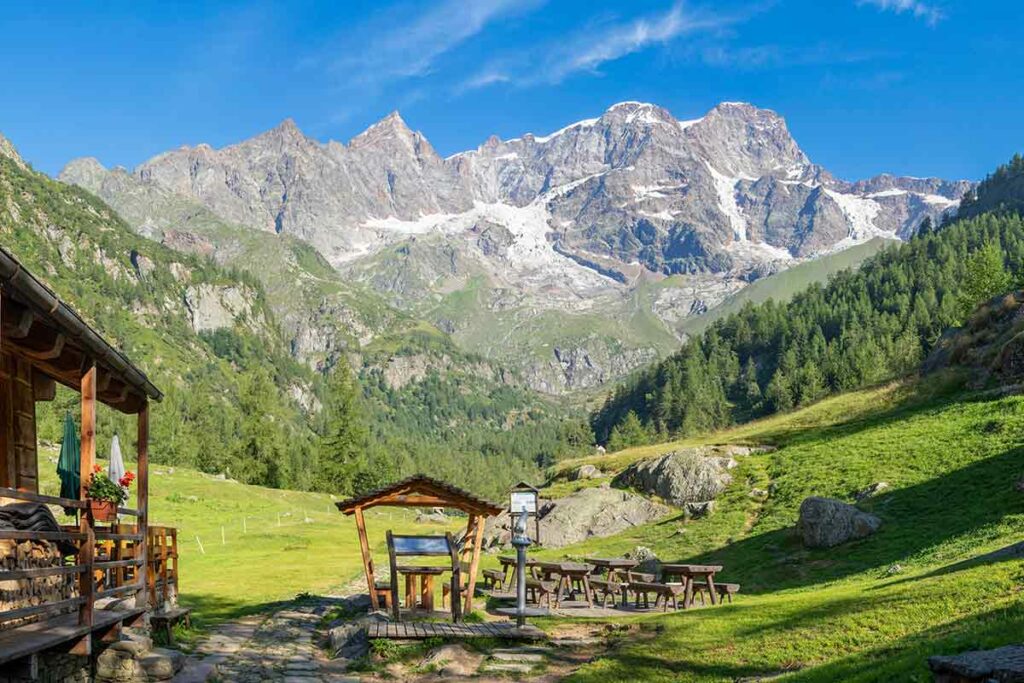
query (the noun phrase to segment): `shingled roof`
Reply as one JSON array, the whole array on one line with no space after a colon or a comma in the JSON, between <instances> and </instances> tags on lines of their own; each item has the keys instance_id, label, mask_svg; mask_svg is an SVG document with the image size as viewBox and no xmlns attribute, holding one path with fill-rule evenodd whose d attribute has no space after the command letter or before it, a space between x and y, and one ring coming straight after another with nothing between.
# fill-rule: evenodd
<instances>
[{"instance_id":1,"label":"shingled roof","mask_svg":"<svg viewBox=\"0 0 1024 683\"><path fill-rule=\"evenodd\" d=\"M377 490L336 503L336 507L346 515L353 514L357 508L365 508L382 505L421 507L449 507L476 514L497 515L503 512L505 508L448 483L421 474L417 474Z\"/></svg>"}]
</instances>

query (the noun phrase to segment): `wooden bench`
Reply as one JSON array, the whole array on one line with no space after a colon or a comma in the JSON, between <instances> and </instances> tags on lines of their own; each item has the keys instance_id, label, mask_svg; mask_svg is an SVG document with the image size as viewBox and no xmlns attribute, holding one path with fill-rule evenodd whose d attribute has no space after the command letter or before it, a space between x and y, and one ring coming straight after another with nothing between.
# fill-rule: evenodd
<instances>
[{"instance_id":1,"label":"wooden bench","mask_svg":"<svg viewBox=\"0 0 1024 683\"><path fill-rule=\"evenodd\" d=\"M559 584L559 580L552 580L526 577L526 589L533 602L540 606L545 600L550 610L552 598L558 589Z\"/></svg>"},{"instance_id":2,"label":"wooden bench","mask_svg":"<svg viewBox=\"0 0 1024 683\"><path fill-rule=\"evenodd\" d=\"M459 562L460 570L461 584L460 589L463 591L468 590L468 582L469 578L470 564L466 562ZM447 601L452 589L450 583L442 583L442 610L447 605Z\"/></svg>"},{"instance_id":3,"label":"wooden bench","mask_svg":"<svg viewBox=\"0 0 1024 683\"><path fill-rule=\"evenodd\" d=\"M609 598L611 598L612 606L615 605L616 596L620 593L626 584L616 580L596 579L592 578L588 581L593 594L594 602L600 602L601 607L605 607Z\"/></svg>"},{"instance_id":4,"label":"wooden bench","mask_svg":"<svg viewBox=\"0 0 1024 683\"><path fill-rule=\"evenodd\" d=\"M495 569L484 569L482 573L484 580L484 588L490 590L503 591L505 587L504 585L505 575L501 570Z\"/></svg>"},{"instance_id":5,"label":"wooden bench","mask_svg":"<svg viewBox=\"0 0 1024 683\"><path fill-rule=\"evenodd\" d=\"M727 600L731 603L734 595L740 591L740 585L733 583L721 583L715 582L715 589L720 601ZM708 586L706 582L694 582L693 588L695 597L699 597L702 605L705 605L705 595L708 591Z\"/></svg>"},{"instance_id":6,"label":"wooden bench","mask_svg":"<svg viewBox=\"0 0 1024 683\"><path fill-rule=\"evenodd\" d=\"M178 623L184 623L188 628L191 624L191 608L181 607L176 607L171 609L150 613L150 623L153 631L164 630L168 644L173 644L173 627Z\"/></svg>"},{"instance_id":7,"label":"wooden bench","mask_svg":"<svg viewBox=\"0 0 1024 683\"><path fill-rule=\"evenodd\" d=\"M641 581L630 581L627 585L627 589L635 594L635 606L639 608L642 600L644 608L650 608L649 596L652 592L656 595L655 608L662 604L663 611L667 611L670 600L674 609L678 609L678 596L685 594L685 584L669 584Z\"/></svg>"}]
</instances>

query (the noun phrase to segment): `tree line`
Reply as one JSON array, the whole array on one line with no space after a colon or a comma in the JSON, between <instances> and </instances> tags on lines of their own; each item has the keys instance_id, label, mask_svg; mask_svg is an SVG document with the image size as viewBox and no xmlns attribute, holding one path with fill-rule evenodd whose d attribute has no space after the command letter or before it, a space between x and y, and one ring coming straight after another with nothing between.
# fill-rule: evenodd
<instances>
[{"instance_id":1,"label":"tree line","mask_svg":"<svg viewBox=\"0 0 1024 683\"><path fill-rule=\"evenodd\" d=\"M981 301L1011 288L1024 260L1024 220L1010 208L1024 196L1024 162L1017 156L990 176L966 199L967 215L934 227L927 219L912 240L885 248L855 271L839 272L826 285L814 284L788 302L752 304L710 326L704 333L687 341L678 352L621 382L589 420L598 441L616 449L719 428L738 422L812 403L830 394L847 391L914 372L943 331L962 322ZM998 210L976 213L979 201Z\"/></svg>"}]
</instances>

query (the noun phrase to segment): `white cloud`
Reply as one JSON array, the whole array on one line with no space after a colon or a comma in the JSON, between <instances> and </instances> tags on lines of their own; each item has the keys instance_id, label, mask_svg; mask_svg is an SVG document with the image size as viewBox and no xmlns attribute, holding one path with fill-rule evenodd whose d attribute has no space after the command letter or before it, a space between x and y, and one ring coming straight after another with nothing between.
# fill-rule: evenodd
<instances>
[{"instance_id":1,"label":"white cloud","mask_svg":"<svg viewBox=\"0 0 1024 683\"><path fill-rule=\"evenodd\" d=\"M381 83L430 73L437 59L478 34L494 21L534 10L547 0L442 0L407 19L391 12L373 26L365 26L340 41L347 53L334 61L335 69L350 78L367 83Z\"/></svg>"},{"instance_id":2,"label":"white cloud","mask_svg":"<svg viewBox=\"0 0 1024 683\"><path fill-rule=\"evenodd\" d=\"M654 47L667 45L683 35L710 32L736 22L739 18L688 10L679 1L662 13L626 19L608 19L591 23L556 41L538 45L514 55L507 55L489 64L459 85L457 92L503 83L511 83L519 85L557 84L574 74L582 72L598 73L601 66L638 52Z\"/></svg>"},{"instance_id":3,"label":"white cloud","mask_svg":"<svg viewBox=\"0 0 1024 683\"><path fill-rule=\"evenodd\" d=\"M859 6L869 5L884 11L890 11L898 14L911 13L914 17L925 21L929 26L933 26L946 17L945 13L937 6L918 0L856 0Z\"/></svg>"},{"instance_id":4,"label":"white cloud","mask_svg":"<svg viewBox=\"0 0 1024 683\"><path fill-rule=\"evenodd\" d=\"M684 34L719 28L731 21L723 17L686 11L681 3L677 3L664 13L582 31L561 50L556 50L540 75L549 82L557 83L574 73L582 71L596 72L601 65L657 45L664 45Z\"/></svg>"}]
</instances>

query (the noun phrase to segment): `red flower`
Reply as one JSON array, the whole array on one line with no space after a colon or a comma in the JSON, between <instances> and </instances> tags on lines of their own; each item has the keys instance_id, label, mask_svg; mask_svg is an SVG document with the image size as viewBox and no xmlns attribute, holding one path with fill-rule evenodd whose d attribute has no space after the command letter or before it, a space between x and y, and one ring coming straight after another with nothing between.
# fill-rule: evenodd
<instances>
[{"instance_id":1,"label":"red flower","mask_svg":"<svg viewBox=\"0 0 1024 683\"><path fill-rule=\"evenodd\" d=\"M102 469L102 467L98 464L94 464L92 471L95 473L100 473Z\"/></svg>"}]
</instances>

